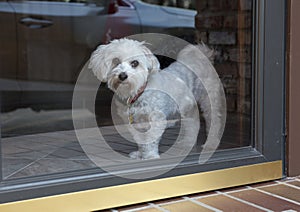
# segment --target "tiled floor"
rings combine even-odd
[[[71,115],[67,112],[58,111],[54,112],[42,112],[38,117],[28,121],[26,117],[30,117],[37,114],[30,110],[29,113],[27,110],[21,114],[24,119],[13,118],[13,113],[4,120],[5,126],[3,130],[8,136],[1,138],[2,174],[3,180],[60,173],[88,169],[97,167],[86,154],[87,150],[83,148],[89,145],[93,148],[88,148],[91,152],[87,152],[99,156],[98,161],[101,160],[101,166],[119,165],[112,157],[111,151],[117,152],[124,156],[128,157],[129,153],[137,150],[137,145],[123,138],[112,125],[99,128],[105,140],[101,142],[97,133],[89,131],[97,128],[84,128],[80,134],[86,134],[85,145],[81,142],[79,143],[74,130],[67,130],[53,131],[54,125],[66,127],[69,123]],[[228,118],[226,126],[228,129],[224,134],[218,149],[221,150],[232,148],[237,148],[243,146],[247,146],[250,138],[248,130],[244,132],[229,129],[239,129],[237,125],[238,121],[236,116],[232,116]],[[174,142],[178,136],[180,126],[174,127],[166,130],[160,144],[160,153],[167,152],[166,155],[174,157],[174,154],[168,153],[167,150],[174,146]],[[201,145],[205,139],[205,135],[204,126],[202,126],[198,137],[199,143],[194,146],[190,153],[199,153],[201,150]],[[89,113],[81,110],[80,114],[87,119]],[[55,120],[52,124],[47,123],[51,118]],[[31,134],[21,135],[24,131]],[[40,130],[47,132],[37,133]],[[63,119],[63,123],[57,121]],[[32,125],[40,128],[35,129]],[[67,119],[68,124],[64,123]],[[249,127],[244,128],[249,130]]]
[[[104,211],[119,212],[191,212],[214,211],[225,211],[232,212],[236,211],[249,212],[269,211],[270,212],[274,211],[287,212],[296,212],[300,211],[300,177],[296,178],[289,178],[279,181],[275,181],[228,189],[191,195],[165,200],[146,203],[138,205],[124,207],[107,210]]]

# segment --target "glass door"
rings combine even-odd
[[[0,101],[1,105],[0,124],[1,129],[0,198],[3,207],[23,207],[21,200],[30,208],[32,203],[58,204],[62,197],[74,202],[73,206],[85,210],[95,210],[221,188],[274,179],[284,176],[283,167],[285,132],[285,89],[285,0],[192,1],[132,1],[128,0],[108,1],[97,0],[93,1],[15,1],[1,1],[0,21],[6,29],[0,32],[1,55],[0,66]],[[96,199],[100,195],[112,200],[115,195],[126,192],[129,196],[110,201]],[[84,206],[75,201],[79,196],[90,203]],[[114,39],[128,38],[118,43]],[[25,201],[36,197],[36,202]],[[120,71],[127,63],[129,68]]]

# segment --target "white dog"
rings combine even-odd
[[[197,103],[200,105],[206,124],[207,135],[211,128],[212,131],[208,136],[216,142],[208,144],[212,147],[219,144],[224,122],[224,113],[225,105],[222,86],[216,77],[216,74],[210,60],[213,55],[213,51],[208,48],[203,44],[196,47],[192,45],[186,46],[178,55],[177,60],[168,67],[160,71],[160,65],[158,60],[146,46],[143,42],[122,38],[124,39],[115,40],[106,45],[100,45],[92,54],[90,60],[89,67],[100,81],[107,82],[108,86],[117,96],[119,100],[127,109],[127,116],[130,124],[135,124],[135,128],[140,133],[135,133],[134,137],[139,147],[138,151],[131,153],[129,157],[139,159],[150,159],[159,158],[159,142],[162,134],[168,125],[163,121],[171,119],[179,112],[182,118],[195,116],[195,110],[198,113]],[[160,124],[152,124],[157,121]]]

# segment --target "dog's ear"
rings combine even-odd
[[[106,55],[107,54],[106,51],[108,45],[101,45],[97,47],[97,48],[91,55],[88,67],[89,68],[93,71],[94,75],[101,81],[103,82],[107,82],[107,74],[109,70],[109,66]]]
[[[148,61],[148,65],[147,67],[150,73],[152,73],[156,72],[160,70],[160,64],[157,58],[144,44],[143,42],[142,44],[142,48],[145,55]]]

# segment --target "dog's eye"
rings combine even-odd
[[[140,63],[136,60],[134,60],[130,63],[133,68],[136,68],[139,64]]]

